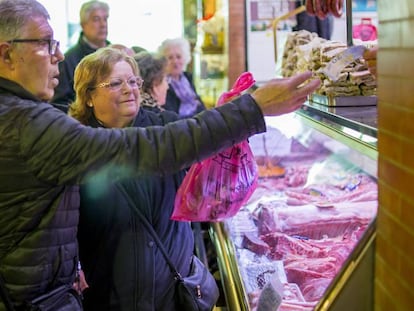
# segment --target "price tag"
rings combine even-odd
[[[340,53],[333,57],[329,63],[321,71],[332,81],[337,81],[342,71],[345,67],[353,62],[358,59],[362,57],[365,50],[365,46],[359,45],[355,46],[352,46]]]
[[[283,286],[277,278],[275,278],[265,284],[259,297],[258,302],[257,311],[277,311],[282,302],[283,296]]]

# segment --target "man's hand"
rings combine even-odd
[[[89,287],[89,286],[86,280],[84,273],[82,269],[81,269],[77,271],[77,276],[75,281],[73,285],[73,288],[77,291],[79,295],[82,295],[82,292]]]
[[[312,76],[312,72],[309,71],[287,78],[272,79],[264,85],[255,90],[251,95],[262,110],[263,114],[267,116],[276,116],[292,112],[300,108],[307,99],[309,95],[313,93],[320,85],[321,82],[319,78],[314,78],[309,80]]]

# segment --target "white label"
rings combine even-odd
[[[345,67],[356,60],[362,57],[364,52],[366,48],[361,45],[357,45],[359,46],[354,46],[350,47],[344,51],[335,56],[322,70],[322,71],[330,80],[335,81],[339,78],[340,74]]]
[[[278,286],[272,282],[268,282],[263,288],[263,289],[259,297],[257,309],[257,311],[277,311],[282,302],[283,296],[283,287],[280,283],[281,288],[279,290],[275,287],[280,287]]]

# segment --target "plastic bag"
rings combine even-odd
[[[224,219],[235,215],[248,200],[257,187],[258,173],[258,168],[253,154],[249,145],[248,141],[243,141],[212,157],[195,164],[191,166],[177,192],[174,209],[171,219],[182,221],[220,221]],[[223,93],[218,100],[217,106],[224,104],[234,98],[241,95],[242,92],[254,85],[255,81],[249,72],[244,72],[237,80],[230,91]]]
[[[372,41],[377,40],[377,28],[372,23],[372,22],[371,18],[362,18],[360,24],[356,25],[353,26],[352,31],[352,35],[354,39],[359,39],[363,41]]]

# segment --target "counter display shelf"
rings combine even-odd
[[[247,204],[233,217],[221,223],[212,224],[209,232],[216,249],[222,282],[229,310],[368,310],[372,307],[373,243],[375,236],[375,222],[377,211],[377,168],[376,129],[368,125],[306,104],[301,111],[280,117],[266,119],[268,131],[249,140],[259,167],[260,176],[258,186]]]

